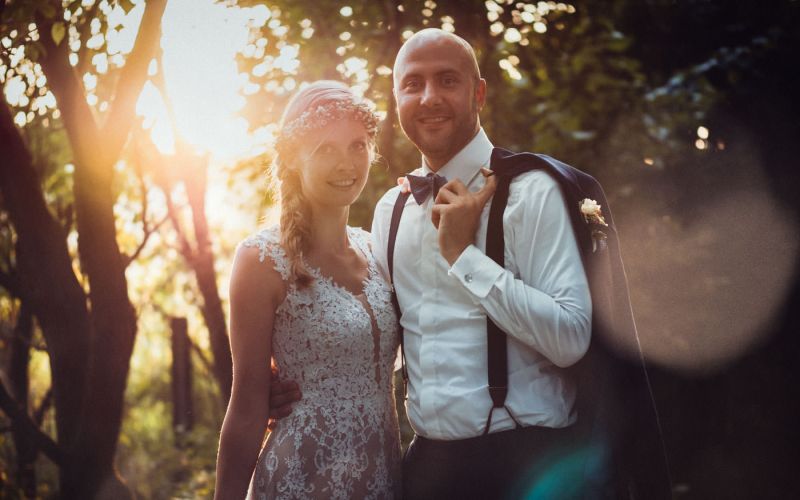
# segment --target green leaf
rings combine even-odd
[[[51,36],[55,44],[59,45],[64,38],[66,33],[66,28],[63,22],[57,22],[52,25],[51,30]]]

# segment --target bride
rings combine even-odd
[[[392,386],[392,370],[398,343],[396,320],[390,298],[390,287],[375,265],[366,231],[347,226],[349,208],[365,185],[372,160],[378,120],[371,110],[342,83],[319,80],[296,93],[283,114],[272,171],[279,187],[281,213],[279,226],[257,232],[241,244],[235,257],[230,286],[231,345],[234,369],[232,394],[222,428],[217,465],[216,499],[247,498],[393,498],[399,490],[400,460],[399,433]],[[303,399],[295,404],[289,417],[281,419],[261,447],[268,420],[271,358],[284,378],[297,381],[303,389]]]

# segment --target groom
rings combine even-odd
[[[504,236],[504,267],[486,255],[489,207],[486,203],[497,182],[487,169],[511,154],[495,148],[480,125],[479,114],[486,98],[487,82],[481,78],[473,49],[464,39],[439,29],[425,29],[410,37],[398,52],[394,68],[394,96],[402,129],[422,154],[422,165],[403,185],[387,192],[375,208],[372,231],[376,253],[385,272],[392,275],[401,317],[408,384],[407,414],[416,434],[404,458],[403,497],[412,499],[520,497],[538,492],[541,498],[616,498],[631,487],[609,473],[613,445],[606,446],[609,434],[575,412],[578,390],[569,368],[584,357],[592,339],[593,301],[581,251],[574,230],[575,220],[566,202],[564,186],[545,168],[519,174],[510,182],[507,204],[501,218]],[[496,408],[487,385],[487,317],[505,333],[508,387],[506,399]],[[411,191],[400,200],[402,215],[398,224],[396,204],[403,191]],[[271,406],[280,407],[280,389],[276,389]],[[397,237],[390,251],[390,231]],[[592,370],[606,365],[591,363]]]
[[[404,459],[404,498],[503,498],[520,490],[519,483],[540,458],[573,441],[575,387],[557,368],[571,365],[581,358],[589,346],[591,327],[591,302],[587,280],[558,184],[542,171],[522,175],[513,180],[503,220],[507,269],[500,266],[485,254],[489,207],[477,199],[486,180],[480,169],[489,168],[493,146],[480,125],[479,113],[485,102],[487,87],[480,75],[473,49],[465,40],[441,30],[431,29],[418,32],[401,47],[394,65],[394,94],[402,129],[423,155],[419,176],[438,175],[447,180],[436,197],[407,197],[397,232],[392,272],[401,314],[408,379],[407,415],[416,433]],[[503,408],[494,409],[487,385],[487,314],[507,335],[509,391]],[[376,206],[372,230],[376,249],[386,250],[393,209],[401,187],[389,191]],[[379,261],[388,268],[386,256],[377,251]]]
[[[512,185],[504,220],[508,269],[502,268],[484,253],[488,207],[471,201],[485,181],[480,168],[488,168],[493,147],[480,125],[479,114],[488,91],[469,43],[445,31],[429,29],[414,34],[399,51],[394,68],[394,94],[402,129],[423,155],[420,176],[436,174],[448,180],[435,198],[408,197],[397,231],[392,274],[400,308],[408,377],[407,415],[416,433],[404,459],[404,498],[504,498],[535,459],[558,444],[570,442],[575,389],[555,368],[574,364],[586,352],[590,338],[591,301],[586,276],[558,186],[544,171],[520,176]],[[487,386],[486,315],[509,335],[508,350],[510,385],[505,407],[494,411]],[[372,231],[376,249],[386,250],[391,216],[400,188],[390,190],[376,206]],[[387,259],[378,252],[380,262],[386,267]],[[439,217],[437,230],[431,217]]]

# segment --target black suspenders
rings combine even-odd
[[[487,418],[484,435],[489,433],[493,413],[496,408],[504,408],[518,427],[521,426],[505,403],[508,391],[508,376],[506,335],[487,315],[487,340],[488,386],[493,405]],[[500,265],[504,267],[504,247],[503,214],[508,200],[509,188],[512,176],[498,176],[498,185],[491,204],[487,230],[486,254]],[[387,263],[392,285],[392,300],[399,321],[401,313],[394,284],[393,273],[394,251],[400,220],[410,192],[401,192],[394,205],[389,232],[387,254]],[[407,395],[408,376],[405,359],[403,329],[400,325],[402,375]]]
[[[406,365],[404,343],[404,331],[402,325],[400,324],[401,314],[393,277],[393,268],[395,244],[399,225],[406,201],[411,193],[407,191],[399,194],[394,206],[390,225],[387,252],[387,264],[392,286],[392,291],[391,295],[392,301],[398,321],[398,326],[400,338],[401,360],[401,371],[404,387],[404,397],[407,397],[408,374]]]
[[[508,391],[507,341],[505,333],[487,316],[488,389],[494,406],[490,409],[483,435],[489,434],[494,409],[504,408],[517,427],[521,426],[505,403]],[[504,267],[504,240],[503,215],[508,200],[510,184],[512,177],[497,175],[498,184],[492,200],[487,226],[486,249],[486,254],[502,267]]]

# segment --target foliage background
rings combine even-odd
[[[676,498],[788,498],[797,487],[792,476],[797,460],[797,321],[798,293],[797,168],[800,109],[795,77],[800,3],[790,0],[763,2],[688,0],[537,2],[378,1],[356,4],[344,1],[230,1],[189,4],[168,1],[161,50],[150,64],[126,145],[113,169],[115,239],[125,255],[137,255],[124,273],[138,322],[116,452],[116,466],[130,489],[143,498],[198,498],[212,495],[217,438],[226,400],[217,371],[209,308],[208,271],[224,306],[230,261],[237,242],[275,215],[263,172],[271,156],[270,138],[285,101],[299,83],[325,77],[346,80],[371,99],[386,118],[378,143],[381,156],[363,196],[351,212],[351,224],[369,228],[373,204],[400,173],[416,168],[419,158],[398,127],[391,97],[391,65],[406,33],[428,26],[451,28],[474,44],[490,92],[481,122],[497,146],[548,153],[595,175],[603,182],[619,226],[643,348],[654,365],[651,374],[672,461]],[[107,116],[122,66],[132,49],[114,45],[116,34],[137,27],[144,1],[2,2],[2,75],[5,102],[31,154],[49,210],[62,223],[76,275],[88,290],[74,219],[75,157],[60,110],[41,75],[42,36],[70,44],[84,93],[96,117]],[[231,45],[238,76],[228,83],[242,102],[231,110],[246,121],[229,121],[217,135],[251,137],[246,145],[226,151],[213,141],[214,103],[193,97],[196,87],[216,83],[202,78],[215,46]],[[173,430],[169,317],[187,317],[192,341],[194,427],[185,433]],[[7,413],[0,413],[0,491],[5,497],[48,496],[59,489],[58,467],[40,452],[33,465],[35,485],[25,487],[17,470],[20,462]],[[56,417],[46,397],[51,386],[50,351],[39,326],[31,328],[27,413],[41,413],[40,430],[55,439]],[[7,385],[24,306],[7,279],[0,283],[0,374]],[[0,197],[0,269],[4,278],[15,276],[17,229]],[[203,23],[219,15],[239,31],[228,39],[211,37]],[[175,57],[189,59],[196,72],[170,73]],[[58,8],[72,13],[68,20],[52,23]],[[205,268],[197,266],[201,254],[212,259]],[[37,31],[49,18],[52,27],[47,34]]]

